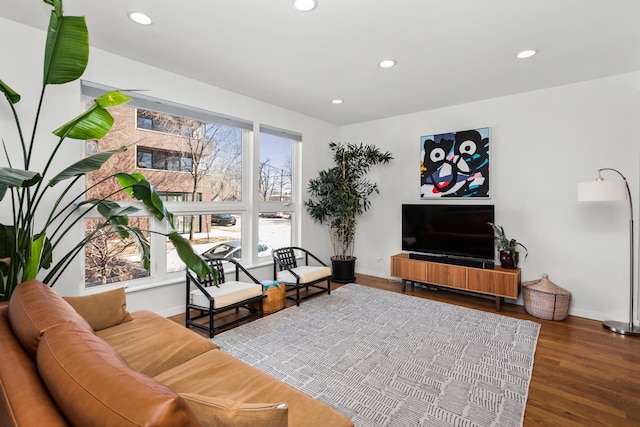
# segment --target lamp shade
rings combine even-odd
[[[595,181],[578,183],[577,192],[578,201],[594,201],[596,202],[626,200],[628,196],[626,185],[624,180],[616,180],[610,181],[599,180]]]

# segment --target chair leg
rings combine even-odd
[[[327,281],[327,289],[329,296],[331,293],[331,281],[329,278]]]
[[[212,338],[214,337],[214,315],[213,310],[210,310],[209,313],[209,337]]]
[[[300,289],[299,285],[296,285],[296,305],[299,306],[300,304]]]

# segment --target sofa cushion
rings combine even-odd
[[[260,284],[235,281],[221,283],[217,286],[212,286],[206,287],[205,290],[209,295],[214,298],[214,308],[216,309],[225,307],[248,299],[262,295],[262,285]],[[197,305],[203,307],[209,307],[210,303],[208,297],[199,289],[191,290],[191,304]]]
[[[83,296],[63,297],[90,325],[94,331],[98,331],[107,328],[132,320],[131,316],[126,308],[126,296],[123,287],[112,290],[96,294]]]
[[[353,423],[347,418],[327,405],[313,398],[285,383],[219,350],[211,350],[159,375],[154,378],[178,393],[193,393],[245,403],[261,403],[265,402],[284,403],[288,406],[288,425],[293,426],[318,427],[352,427]]]
[[[302,283],[311,283],[322,279],[326,279],[333,275],[329,267],[319,266],[300,266],[292,269],[292,271],[300,277],[299,282]],[[296,283],[296,278],[287,270],[277,272],[277,279],[279,282],[290,283]]]
[[[175,393],[153,379],[131,369],[117,352],[101,339],[92,333],[70,322],[66,322],[45,331],[37,351],[37,365],[40,374],[60,409],[72,425],[97,427],[104,426],[198,426],[199,422],[184,400]]]
[[[286,404],[245,403],[219,398],[212,397],[189,393],[180,394],[187,402],[198,418],[202,427],[285,427],[288,425],[287,420],[287,413],[288,409]]]
[[[120,353],[130,366],[135,370],[152,377],[166,370],[174,367],[196,356],[212,349],[218,348],[217,345],[179,324],[149,311],[140,310],[132,313],[133,320],[95,333]]]
[[[44,426],[59,427],[68,425],[49,394],[39,375],[35,364],[24,351],[20,344],[14,336],[8,321],[8,303],[0,303],[0,416],[0,424],[4,427],[31,426]]]
[[[88,330],[93,331],[91,327],[82,316],[77,313],[67,302],[48,286],[37,280],[31,280],[20,284],[15,288],[9,303],[9,318],[12,329],[25,350],[35,360],[37,347],[43,332],[47,329],[63,322],[70,321]]]

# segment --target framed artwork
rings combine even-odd
[[[420,193],[422,199],[447,198],[490,198],[489,187],[489,167],[490,163],[489,150],[489,127],[469,130],[424,136],[420,137],[421,150],[420,173]]]

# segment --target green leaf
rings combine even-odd
[[[62,10],[61,1],[54,1],[54,9],[51,14],[46,43],[43,78],[43,84],[61,84],[73,81],[79,78],[84,72],[88,63],[89,49],[88,31],[84,17],[70,16],[62,16]]]
[[[120,238],[125,239],[129,237],[129,233],[132,229],[129,227],[128,222],[129,216],[134,214],[140,210],[136,207],[130,206],[121,207],[116,202],[110,202],[106,203],[98,204],[98,210],[106,220],[106,224],[110,225]]]
[[[128,194],[132,197],[142,202],[152,215],[153,215],[159,220],[166,220],[170,225],[172,230],[175,230],[173,215],[166,208],[161,198],[150,183],[146,180],[142,174],[138,173],[129,174],[125,173],[119,173],[114,175],[124,190]]]
[[[53,134],[62,138],[68,137],[74,139],[84,140],[95,139],[100,139],[106,135],[113,125],[114,120],[110,113],[96,104],[86,111],[60,127],[53,131]]]
[[[58,15],[62,15],[62,0],[43,0],[44,2],[45,3],[50,5],[54,7],[54,12]]]
[[[167,236],[174,246],[180,259],[185,263],[187,267],[196,273],[200,277],[206,277],[211,271],[209,264],[199,255],[194,251],[188,240],[176,232],[175,231],[167,235]]]
[[[24,267],[22,280],[27,281],[33,279],[35,279],[40,268],[40,261],[46,237],[44,233],[37,235],[35,235],[31,243],[30,255]]]
[[[6,192],[7,187],[17,188],[24,187],[29,187],[34,185],[41,181],[42,177],[39,173],[35,172],[11,168],[0,167],[0,201]]]
[[[53,132],[56,136],[82,140],[96,139],[100,139],[106,135],[112,127],[114,122],[113,118],[106,108],[123,104],[131,101],[131,98],[118,91],[111,91],[97,98],[94,105],[83,113],[61,126]]]
[[[131,101],[132,99],[118,90],[114,90],[106,93],[95,99],[95,103],[101,107],[105,109],[111,107],[120,105],[125,104]]]
[[[129,230],[131,233],[132,238],[136,241],[138,247],[141,253],[143,266],[145,269],[149,270],[150,266],[150,261],[151,255],[150,244],[146,237],[140,229],[136,227],[130,227]]]
[[[15,104],[20,101],[21,98],[19,94],[14,91],[1,80],[0,81],[0,91],[4,93],[7,99],[11,104]]]
[[[90,172],[99,170],[103,165],[107,161],[115,154],[121,153],[127,150],[127,148],[123,146],[118,149],[102,152],[85,158],[66,168],[49,181],[48,187],[52,187],[62,181],[76,176],[83,175]]]
[[[13,244],[16,240],[15,227],[7,225],[0,224],[0,259],[11,258],[13,255]],[[7,267],[5,263],[0,263],[0,271],[6,275]]]

